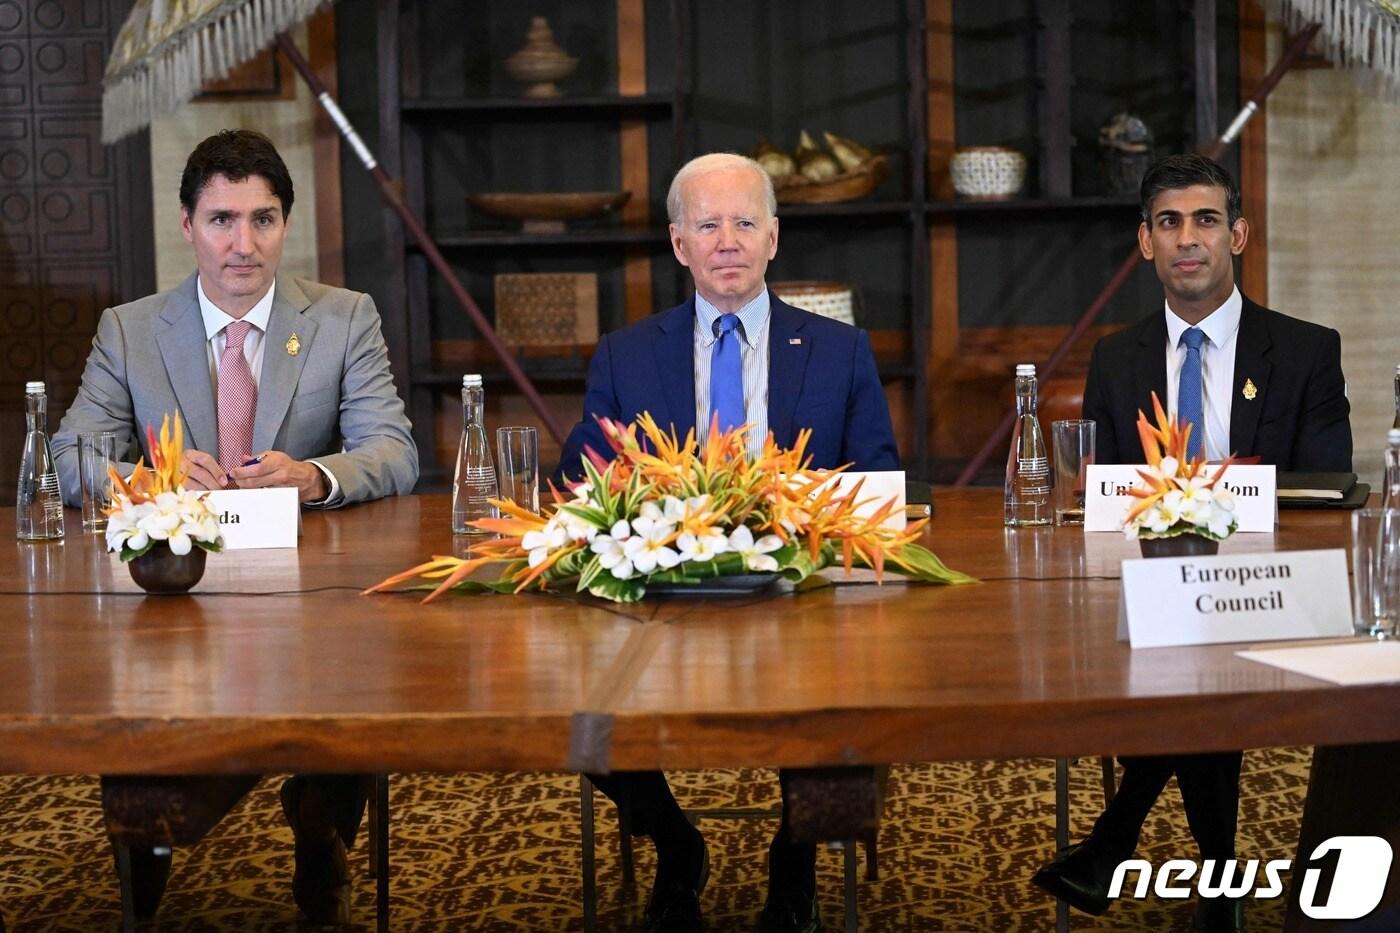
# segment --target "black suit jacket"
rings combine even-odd
[[[1348,404],[1340,359],[1340,336],[1335,330],[1279,314],[1244,298],[1236,349],[1230,423],[1230,451],[1241,456],[1258,456],[1261,463],[1292,471],[1352,471],[1352,442]],[[1136,427],[1139,408],[1151,415],[1151,391],[1166,405],[1167,387],[1165,349],[1167,333],[1164,311],[1160,308],[1131,326],[1101,339],[1094,348],[1084,393],[1083,416],[1096,422],[1096,460],[1101,463],[1142,463],[1144,458]],[[1257,389],[1253,400],[1244,396],[1247,379]]]

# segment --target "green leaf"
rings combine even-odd
[[[899,573],[924,582],[940,584],[964,584],[978,582],[976,578],[947,567],[934,553],[919,545],[910,543],[885,557],[885,570]],[[867,562],[857,558],[860,562],[869,566]]]
[[[598,597],[620,603],[630,603],[639,601],[645,593],[645,581],[639,577],[633,577],[626,580],[619,580],[610,573],[600,574],[588,588],[589,593]]]

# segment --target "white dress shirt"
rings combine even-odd
[[[1230,454],[1230,426],[1236,346],[1242,310],[1242,298],[1236,287],[1225,302],[1195,326],[1204,332],[1206,339],[1202,345],[1203,406],[1205,435],[1204,452],[1209,460],[1221,460]],[[1167,332],[1166,353],[1167,375],[1167,408],[1170,414],[1178,411],[1179,381],[1187,351],[1181,335],[1192,325],[1177,316],[1168,303],[1165,309]]]
[[[215,305],[202,288],[202,282],[196,278],[196,290],[206,336],[206,353],[217,412],[218,384],[218,364],[226,345],[225,327],[239,319],[252,325],[244,339],[243,350],[255,383],[260,384],[264,346],[264,337],[269,323],[275,290],[275,282],[263,297],[241,318],[234,318]],[[315,460],[310,460],[327,478],[328,495],[318,503],[334,500],[339,494],[339,485],[334,475],[326,466]],[[261,455],[262,451],[253,451],[255,456]]]
[[[756,458],[761,454],[768,431],[768,392],[770,300],[766,285],[759,295],[736,312],[740,322],[742,375],[746,422],[751,425],[748,437],[748,450]],[[723,313],[697,292],[695,296],[694,368],[697,438],[702,446],[707,438],[710,421],[710,388],[713,347],[717,339],[714,324]]]

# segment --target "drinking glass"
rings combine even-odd
[[[109,519],[104,510],[112,505],[111,483],[108,474],[108,466],[117,462],[117,434],[112,432],[85,432],[78,435],[78,446],[82,517],[82,529],[88,532],[104,532]]]
[[[498,428],[496,433],[497,445],[498,494],[501,499],[514,501],[518,505],[537,514],[539,510],[539,470],[538,437],[536,428],[527,426],[506,426]]]
[[[1353,512],[1352,533],[1354,632],[1382,639],[1395,637],[1400,619],[1400,509],[1360,509]]]
[[[1095,422],[1091,420],[1057,420],[1052,423],[1052,453],[1055,471],[1053,494],[1055,526],[1083,525],[1087,466],[1093,463],[1095,447]]]

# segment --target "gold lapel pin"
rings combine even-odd
[[[1243,397],[1247,400],[1254,400],[1258,393],[1257,388],[1250,378],[1247,378],[1242,391]]]
[[[288,339],[285,345],[285,349],[288,355],[295,356],[300,353],[301,343],[297,334],[293,333]]]

